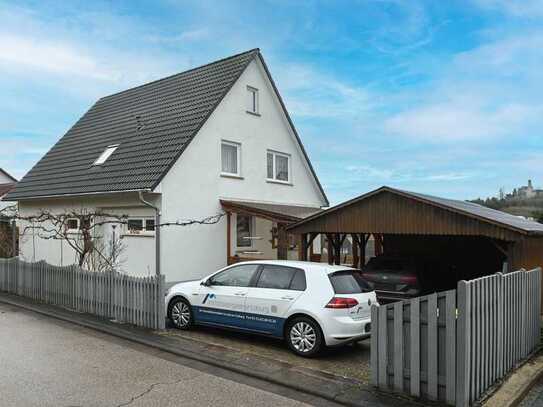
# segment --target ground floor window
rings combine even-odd
[[[151,218],[129,218],[127,221],[127,230],[129,234],[152,233],[154,233],[155,229],[155,220]]]
[[[252,240],[254,228],[254,218],[249,215],[238,214],[236,218],[237,219],[236,226],[236,243],[237,247],[243,248],[252,247]]]

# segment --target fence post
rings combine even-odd
[[[378,361],[379,349],[379,305],[377,304],[372,304],[371,309],[371,337],[370,356],[371,374],[372,384],[377,387],[379,384],[379,365]]]
[[[470,349],[471,334],[470,329],[471,306],[470,295],[470,285],[464,280],[458,282],[457,287],[457,328],[456,335],[457,339],[456,388],[456,407],[465,407],[469,406],[470,378],[471,374],[470,367],[470,362],[471,358]]]

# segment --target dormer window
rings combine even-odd
[[[250,86],[247,86],[247,112],[252,114],[259,115],[259,104],[258,89],[255,88]]]
[[[105,163],[106,161],[115,151],[118,148],[119,144],[115,144],[117,145],[111,145],[107,147],[104,151],[96,160],[93,164],[94,165],[101,165]]]

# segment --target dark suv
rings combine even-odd
[[[405,258],[383,256],[379,256],[371,259],[362,269],[362,277],[371,284],[376,292],[379,302],[383,303],[401,300],[414,297],[421,295],[422,290],[421,283],[417,270],[417,264],[412,260]]]

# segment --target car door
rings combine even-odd
[[[240,329],[246,329],[245,303],[249,287],[253,281],[259,266],[254,264],[249,264],[245,265],[235,265],[214,275],[207,280],[207,284],[201,286],[198,304],[193,304],[195,323],[214,325]]]
[[[245,308],[248,314],[246,322],[248,329],[258,332],[272,335],[280,337],[283,335],[283,328],[287,313],[293,304],[306,288],[305,273],[302,269],[277,265],[266,264],[261,267],[254,287],[249,288]]]

